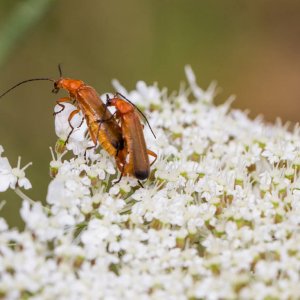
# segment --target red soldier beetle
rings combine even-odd
[[[55,115],[63,111],[65,107],[62,103],[69,102],[74,104],[78,107],[70,113],[68,120],[71,130],[64,144],[66,144],[75,128],[72,126],[71,121],[73,117],[81,111],[83,114],[86,120],[90,136],[95,145],[86,149],[96,148],[98,142],[111,156],[116,157],[119,150],[122,150],[124,146],[124,142],[121,129],[104,103],[102,102],[95,89],[87,85],[83,81],[67,78],[63,78],[62,75],[61,67],[59,64],[58,66],[60,78],[56,80],[49,78],[38,78],[28,79],[18,83],[9,89],[0,96],[0,99],[2,97],[15,88],[25,83],[33,81],[51,81],[54,85],[52,92],[56,94],[60,89],[64,89],[69,93],[69,97],[64,97],[55,101],[62,109],[54,113]],[[104,118],[106,122],[102,122]]]
[[[124,140],[124,148],[118,152],[116,159],[117,165],[121,173],[120,177],[116,183],[120,181],[124,175],[130,175],[135,177],[139,180],[143,180],[148,178],[150,174],[150,166],[157,160],[157,154],[147,148],[143,132],[143,126],[141,123],[139,114],[143,115],[155,138],[155,136],[145,115],[129,100],[124,96],[117,92],[112,99],[107,96],[107,101],[106,106],[114,106],[116,110],[115,114],[117,119],[120,120],[123,138]],[[156,159],[150,164],[148,155],[152,156]]]

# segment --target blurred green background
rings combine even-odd
[[[197,76],[198,82],[204,89],[215,78],[222,90],[217,99],[218,104],[232,94],[238,95],[233,106],[243,109],[250,109],[252,117],[262,113],[267,121],[274,121],[278,115],[285,121],[299,122],[300,78],[300,1],[287,0],[267,1],[246,1],[230,0],[226,1],[166,0],[113,0],[109,1],[95,0],[47,0],[0,0],[0,93],[19,81],[34,77],[58,77],[57,64],[62,62],[64,76],[81,79],[94,87],[101,93],[112,90],[111,80],[116,77],[129,89],[134,88],[136,80],[144,80],[148,83],[158,82],[160,87],[167,86],[170,91],[178,88],[180,81],[184,80],[184,64],[191,64]],[[33,190],[26,193],[34,199],[45,199],[49,180],[48,169],[50,157],[49,147],[55,144],[52,113],[56,96],[51,93],[52,85],[48,82],[35,82],[20,87],[0,100],[0,140],[11,163],[15,166],[18,154],[22,156],[23,165],[31,160],[35,164],[26,171],[33,185]],[[0,213],[6,217],[11,225],[20,225],[18,210],[21,203],[11,191],[0,195],[0,200],[6,199],[7,203]]]

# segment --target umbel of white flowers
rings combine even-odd
[[[144,111],[157,137],[153,138],[145,125],[145,134],[148,148],[158,153],[159,157],[152,169],[150,178],[140,187],[134,178],[123,178],[120,183],[113,185],[112,181],[118,176],[114,160],[100,149],[87,152],[88,161],[84,159],[84,151],[91,143],[86,134],[86,124],[76,129],[65,150],[62,146],[70,130],[66,119],[74,107],[67,105],[65,110],[56,116],[55,127],[59,139],[50,166],[52,177],[48,189],[46,206],[29,198],[21,191],[31,187],[20,164],[13,168],[0,150],[0,190],[14,189],[23,200],[20,213],[25,223],[24,231],[10,228],[4,219],[0,217],[0,299],[240,299],[300,299],[300,151],[300,131],[298,125],[290,132],[282,124],[266,125],[260,119],[250,120],[244,112],[230,108],[230,100],[219,106],[214,105],[215,85],[211,85],[206,91],[200,88],[190,67],[185,67],[189,86],[169,95],[155,85],[147,86],[145,82],[138,82],[135,90],[128,92],[117,80],[113,82],[115,88],[130,99]],[[66,150],[74,154],[70,160],[63,157]]]

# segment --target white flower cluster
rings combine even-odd
[[[16,168],[12,168],[9,163],[8,159],[6,157],[2,157],[2,154],[4,151],[3,147],[0,144],[0,192],[4,192],[5,191],[9,188],[15,189],[18,187],[22,187],[25,189],[29,189],[32,187],[30,182],[25,176],[25,169],[31,165],[31,163],[28,164],[22,168],[20,168],[21,161],[21,157],[18,158],[18,163]]]
[[[115,80],[114,86],[144,110],[157,137],[153,138],[145,125],[145,134],[148,148],[158,153],[158,160],[151,168],[150,178],[140,186],[135,178],[123,178],[119,184],[112,184],[118,175],[113,159],[102,150],[95,153],[91,150],[84,158],[84,149],[90,143],[85,134],[86,124],[75,129],[79,131],[70,141],[68,148],[76,155],[70,159],[65,159],[64,147],[57,146],[50,167],[53,179],[49,184],[46,207],[37,202],[33,204],[25,199],[20,212],[25,224],[24,231],[8,228],[4,219],[0,219],[0,299],[105,299],[109,300],[132,299],[300,299],[300,128],[296,126],[291,132],[279,123],[267,126],[260,119],[250,120],[244,112],[230,108],[230,100],[219,106],[213,105],[214,84],[204,92],[197,84],[191,69],[187,66],[186,71],[190,87],[170,96],[156,86],[148,86],[143,82],[138,82],[136,90],[128,92]],[[29,187],[29,182],[25,179],[24,168],[12,169],[6,158],[0,157],[0,187],[2,191],[10,187]],[[66,126],[69,108],[56,117],[56,131],[61,140],[66,139],[70,128]]]

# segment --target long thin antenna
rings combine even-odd
[[[15,85],[6,91],[2,94],[0,95],[0,99],[1,98],[12,90],[21,85],[28,82],[34,81],[38,81],[42,80],[47,81],[55,82],[55,80],[48,78],[34,78],[32,79],[28,79],[20,82]]]
[[[62,67],[61,69],[62,64],[60,62],[58,65],[59,75],[60,73],[60,79],[62,76]]]
[[[121,96],[123,98],[135,107],[144,118],[148,125],[154,137],[156,138],[156,136],[153,131],[148,121],[148,120],[142,111],[133,103],[127,98],[123,95],[121,93],[117,92],[116,94],[119,96]]]

